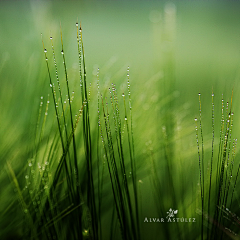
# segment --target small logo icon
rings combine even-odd
[[[167,218],[170,218],[175,216],[178,212],[178,210],[174,210],[170,208],[168,212],[167,213]]]

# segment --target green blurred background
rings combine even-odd
[[[119,75],[124,74],[126,67],[130,65],[131,81],[136,93],[141,86],[148,86],[149,91],[158,91],[156,87],[148,85],[148,80],[157,73],[161,72],[161,62],[168,47],[169,43],[163,39],[165,7],[168,3],[171,11],[176,12],[173,29],[174,33],[174,57],[176,84],[176,89],[179,94],[178,103],[192,103],[191,111],[196,111],[197,93],[207,94],[204,101],[208,102],[212,90],[219,95],[223,94],[229,96],[233,87],[236,98],[238,96],[239,56],[239,44],[240,33],[238,29],[240,23],[239,8],[239,3],[234,1],[224,1],[217,3],[209,1],[177,1],[172,4],[164,1],[159,2],[151,1],[145,2],[91,1],[87,2],[83,1],[1,1],[0,15],[1,21],[0,29],[1,55],[1,102],[3,106],[3,111],[10,115],[13,109],[12,117],[16,114],[25,119],[23,112],[27,111],[25,105],[39,97],[36,91],[42,92],[43,84],[46,73],[44,58],[42,51],[41,32],[45,41],[51,36],[55,37],[56,43],[60,43],[59,31],[61,22],[63,30],[63,37],[65,48],[68,53],[68,69],[73,71],[77,69],[76,56],[76,38],[75,23],[77,19],[82,22],[88,77],[90,82],[97,65],[102,73],[102,81],[106,81],[111,78],[110,82],[116,81]],[[142,93],[138,93],[133,99],[138,99]],[[36,86],[37,89],[32,90],[32,86]]]
[[[2,166],[9,160],[16,170],[26,159],[32,144],[34,131],[37,118],[40,96],[46,98],[50,91],[42,44],[41,33],[47,49],[50,49],[49,37],[52,36],[55,41],[56,54],[60,55],[60,22],[62,28],[69,79],[78,80],[78,60],[75,24],[77,20],[82,23],[84,46],[85,50],[88,82],[96,83],[96,69],[100,67],[100,85],[106,90],[113,81],[117,86],[120,92],[126,91],[126,69],[130,66],[131,95],[133,106],[133,118],[136,149],[137,154],[143,162],[152,150],[156,153],[156,158],[160,157],[159,148],[159,134],[162,130],[161,109],[168,96],[174,100],[173,115],[177,120],[174,125],[176,146],[175,153],[181,159],[185,161],[187,174],[184,181],[197,183],[198,177],[198,165],[194,119],[199,115],[198,108],[198,92],[202,93],[203,126],[206,142],[211,138],[211,95],[213,90],[215,96],[216,122],[220,123],[222,94],[229,101],[233,90],[233,106],[235,114],[234,136],[238,137],[240,130],[236,120],[240,118],[238,106],[240,90],[239,82],[240,44],[240,4],[236,1],[178,1],[174,2],[158,1],[23,1],[0,1],[0,161]],[[154,210],[148,206],[155,202],[148,198],[150,190],[150,184],[145,170],[141,169],[143,185],[142,193],[143,215]],[[1,196],[1,212],[4,209],[13,193],[9,190],[9,195]],[[166,73],[164,69],[166,63],[171,65],[171,81],[166,84]],[[7,184],[5,168],[1,168],[1,188]],[[150,225],[151,232],[155,237],[156,225]]]

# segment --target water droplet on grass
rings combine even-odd
[[[51,40],[54,38],[50,37],[50,41]]]
[[[26,175],[25,178],[28,179],[29,177],[30,176]]]
[[[44,50],[45,54],[47,51],[45,48]]]

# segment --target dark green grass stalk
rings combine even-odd
[[[200,185],[201,189],[202,203],[202,230],[201,228],[202,237],[203,239],[203,227],[204,209],[204,198],[205,194],[204,189],[204,150],[203,139],[202,122],[202,114],[201,99],[201,95],[199,92],[199,125],[201,141],[201,151],[202,149],[201,161],[199,162],[199,166],[202,170],[202,177],[200,172]]]
[[[67,128],[66,119],[64,107],[63,102],[62,93],[59,80],[58,70],[56,61],[54,48],[53,43],[53,39],[54,38],[50,37],[52,49],[54,63],[56,74],[56,78],[58,86],[59,96],[60,101],[62,110],[63,121],[65,132],[66,138],[67,140],[68,135]],[[70,99],[70,96],[69,97]]]
[[[61,42],[62,48],[61,53],[63,58],[63,62],[65,74],[66,85],[68,97],[70,113],[71,130],[72,136],[73,145],[74,163],[74,171],[76,183],[80,182],[79,181],[78,163],[77,158],[76,143],[75,139],[74,128],[72,112],[72,107],[70,99],[70,92],[68,80],[68,76],[65,57],[63,46],[63,42],[62,31],[61,29]],[[80,194],[79,194],[81,191],[80,186],[79,184],[75,184],[76,188],[75,196],[74,197],[74,201],[75,205],[76,205],[80,204],[81,200],[80,199]],[[78,238],[82,238],[82,232],[80,227],[79,230],[78,229],[77,234]],[[80,215],[79,208],[78,208],[76,212],[76,216],[78,216]],[[78,221],[79,225],[81,225],[79,219]]]
[[[65,74],[66,85],[68,97],[70,113],[71,129],[73,145],[74,160],[75,174],[76,180],[78,183],[79,179],[78,169],[77,160],[76,142],[75,139],[74,128],[72,112],[72,107],[70,99],[70,92],[69,88],[68,77],[66,63],[63,46],[62,31],[61,29],[61,42],[62,48],[61,53],[63,58],[63,62]],[[76,185],[77,189],[77,190],[75,191],[80,192],[79,185]],[[79,198],[76,195],[77,201],[78,202],[80,202]],[[65,118],[64,112],[63,111],[64,120]],[[61,98],[61,102],[62,104],[62,100]],[[67,135],[67,132],[66,133]]]
[[[100,103],[99,76],[99,70],[98,68],[97,75],[97,109],[98,115],[97,122],[98,126],[97,131],[97,137],[98,141],[97,146],[97,175],[99,180],[98,183],[98,213],[99,231],[99,239],[102,239],[102,229],[101,218],[102,210],[101,212],[102,204],[102,197],[103,185],[104,169],[105,165],[103,161],[101,165],[101,154],[100,150],[102,145],[101,146],[102,138],[102,131],[100,123],[101,123],[100,116]],[[101,172],[100,171],[101,167],[99,166],[102,166],[102,175]],[[100,175],[100,173],[101,174],[101,178]]]
[[[214,94],[212,91],[212,142],[211,159],[210,173],[209,184],[209,189],[208,206],[208,216],[210,216],[211,199],[212,180],[213,168],[213,159],[214,153],[213,155],[214,151],[214,132],[215,134],[214,129]],[[210,221],[208,221],[208,229],[207,236],[209,236],[210,228]]]
[[[131,174],[133,187],[134,197],[135,212],[136,226],[133,226],[137,228],[136,230],[137,238],[138,239],[142,238],[140,236],[139,215],[138,212],[139,214],[138,195],[136,177],[136,166],[133,147],[132,144],[134,143],[130,141],[134,140],[133,139],[132,131],[131,133],[130,132],[128,124],[128,119],[126,111],[125,97],[124,99],[125,113],[125,119],[127,119],[126,121],[128,137],[129,151],[130,158],[131,164]],[[133,210],[132,211],[131,209],[130,214],[133,214]],[[130,135],[130,134],[132,135],[132,139]]]
[[[134,195],[135,209],[136,216],[137,232],[138,236],[137,236],[139,240],[141,239],[140,229],[140,225],[139,221],[140,219],[139,212],[138,193],[137,181],[137,177],[136,172],[137,174],[134,146],[133,126],[132,115],[131,93],[130,86],[129,71],[129,67],[128,66],[127,73],[127,79],[128,89],[129,105],[130,125],[130,130],[128,124],[127,110],[125,100],[124,98],[125,115],[125,119],[127,118],[126,124],[127,124],[128,139],[129,145],[129,151],[131,163],[131,173],[132,178]]]
[[[87,180],[89,192],[88,190],[87,195],[87,202],[91,205],[89,205],[92,218],[92,232],[94,239],[98,239],[98,226],[96,205],[93,176],[92,149],[91,134],[89,114],[89,106],[87,88],[86,76],[87,76],[86,72],[85,59],[83,43],[82,36],[82,32],[81,23],[78,31],[78,23],[76,23],[77,31],[78,55],[79,53],[79,67],[80,81],[82,100],[83,105],[84,103],[83,116],[83,132],[85,148],[85,152],[87,167]]]
[[[198,160],[199,170],[200,176],[199,174],[200,178],[199,185],[200,185],[201,197],[200,196],[201,202],[201,216],[202,214],[201,223],[201,239],[203,239],[203,196],[202,179],[202,175],[201,160],[200,147],[199,143],[198,128],[197,123],[196,124],[196,138],[197,144]],[[195,117],[195,122],[197,122],[197,117],[196,119]]]

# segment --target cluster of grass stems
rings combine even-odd
[[[200,192],[200,200],[201,230],[201,239],[238,239],[237,234],[239,231],[239,218],[228,209],[233,209],[233,206],[237,199],[236,189],[239,173],[240,165],[236,166],[236,162],[235,158],[236,152],[237,139],[232,137],[233,125],[233,118],[234,114],[232,108],[233,93],[232,91],[231,101],[225,103],[223,97],[222,98],[221,117],[219,143],[215,145],[215,134],[216,136],[215,123],[214,94],[212,92],[212,130],[211,153],[211,158],[207,161],[205,155],[203,135],[202,112],[201,94],[199,92],[199,119],[195,118],[196,126],[196,136],[198,153],[200,180],[199,178]]]
[[[87,84],[87,79],[84,50],[82,38],[82,28],[76,22],[76,39],[79,62],[79,89],[70,90],[72,79],[68,78],[67,66],[64,48],[62,30],[61,31],[61,44],[62,66],[58,66],[54,46],[54,38],[50,37],[51,49],[47,50],[42,39],[50,87],[50,93],[44,107],[44,98],[41,97],[35,137],[35,147],[25,169],[26,175],[24,174],[26,186],[22,189],[10,163],[6,166],[15,186],[24,216],[21,236],[25,239],[113,239],[141,239],[138,212],[138,195],[133,133],[132,126],[132,113],[129,74],[127,69],[127,94],[122,93],[119,98],[116,87],[113,83],[106,97],[100,92],[99,70],[97,76],[97,108],[95,108],[96,115],[90,111],[91,84]],[[47,134],[44,132],[49,114],[54,114],[50,110],[52,101],[55,113],[52,127]],[[107,233],[103,231],[104,225],[101,213],[112,209],[112,218],[108,219]],[[60,84],[59,67],[64,68],[65,87]],[[104,188],[104,184],[113,190],[109,192]],[[54,75],[51,69],[52,64],[54,68]],[[121,100],[122,104],[123,108],[118,105]],[[66,91],[66,99],[63,98]]]

